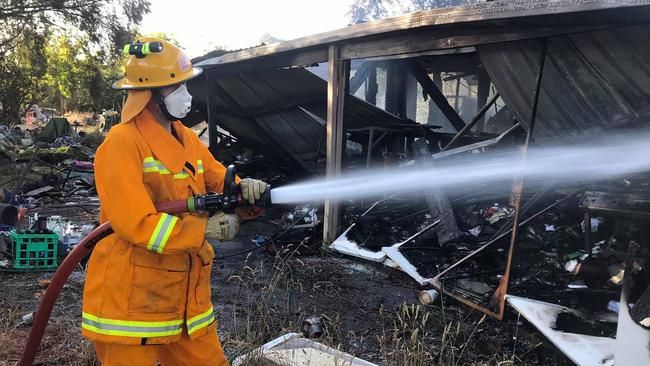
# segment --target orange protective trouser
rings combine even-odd
[[[99,342],[92,342],[102,366],[155,366],[159,360],[161,366],[230,366],[225,357],[217,333],[212,331],[194,340],[190,340],[185,331],[179,341],[170,344],[160,345],[127,345]]]

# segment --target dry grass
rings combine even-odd
[[[481,314],[456,306],[447,307],[445,303],[435,306],[427,306],[403,303],[395,309],[388,311],[382,306],[374,312],[366,306],[368,323],[377,325],[368,332],[360,328],[356,334],[357,325],[344,322],[336,311],[327,311],[332,307],[322,306],[322,314],[309,313],[301,299],[319,297],[325,301],[324,291],[336,292],[341,283],[331,283],[327,286],[322,280],[310,284],[300,271],[306,265],[291,252],[286,252],[272,259],[272,265],[247,264],[240,273],[227,279],[238,283],[239,292],[239,310],[221,312],[221,318],[230,317],[234,323],[222,337],[227,352],[233,358],[254,350],[263,344],[283,334],[299,331],[301,319],[306,315],[320,315],[325,326],[325,333],[316,341],[357,357],[381,364],[395,366],[446,365],[458,366],[471,365],[518,365],[539,364],[535,357],[527,357],[541,345],[537,336],[512,344],[518,334],[511,335],[508,324],[494,321]],[[256,353],[244,365],[251,366],[269,365],[260,354]],[[368,345],[367,338],[373,338],[374,344],[364,348],[358,344]]]
[[[78,326],[78,322],[74,320],[66,320],[61,322],[55,322],[49,325],[41,345],[40,350],[35,362],[44,365],[95,366],[99,366],[92,346],[90,342],[82,338]],[[22,354],[30,328],[21,323],[22,314],[14,309],[0,309],[0,366],[15,365]]]
[[[255,350],[265,343],[283,334],[299,331],[302,311],[300,300],[303,296],[313,296],[309,290],[318,289],[316,297],[319,291],[335,291],[336,284],[319,281],[306,290],[302,278],[294,274],[296,267],[303,266],[302,260],[294,258],[295,251],[285,251],[274,258],[271,266],[264,266],[262,262],[254,266],[246,265],[239,275],[231,276],[228,281],[237,281],[240,293],[237,297],[244,300],[238,309],[230,314],[222,314],[222,318],[226,316],[232,317],[234,327],[223,340],[225,348],[233,358]],[[439,346],[433,346],[440,337],[432,332],[430,321],[431,310],[418,305],[408,305],[404,304],[394,313],[387,313],[383,308],[373,316],[382,326],[376,333],[380,357],[385,365],[434,365],[442,353]],[[357,338],[353,330],[344,331],[340,314],[334,314],[320,314],[324,325],[324,333],[318,341],[329,346],[355,355],[355,348],[342,349],[345,338]],[[268,365],[260,353],[253,352],[245,364],[249,366]],[[450,347],[450,338],[443,336],[443,347]],[[356,354],[357,357],[366,358],[363,354]]]
[[[222,314],[221,318],[229,315],[233,321],[233,330],[224,341],[224,345],[230,352],[232,358],[242,355],[255,349],[272,339],[283,334],[296,330],[299,326],[295,314],[300,313],[300,305],[296,300],[297,294],[301,294],[304,290],[301,281],[291,275],[291,260],[295,251],[279,253],[268,270],[263,264],[250,265],[246,264],[240,274],[226,279],[230,282],[237,282],[240,293],[237,297],[242,303],[238,305],[237,310],[230,314]],[[253,354],[245,365],[266,365],[261,356]]]
[[[493,321],[460,307],[446,305],[426,306],[390,301],[396,294],[388,292],[381,296],[380,306],[373,308],[374,300],[366,298],[368,292],[377,291],[378,282],[365,283],[351,274],[341,275],[342,269],[328,258],[296,258],[294,251],[283,251],[274,258],[262,257],[255,260],[246,259],[242,269],[224,280],[238,292],[218,299],[221,338],[227,354],[233,359],[248,352],[281,335],[298,331],[305,315],[320,315],[324,324],[324,335],[317,341],[331,347],[369,361],[392,366],[441,365],[517,365],[536,364],[530,355],[540,346],[539,338],[527,339],[508,329],[509,325]],[[78,313],[81,300],[77,281],[65,294],[67,306],[61,308],[48,327],[38,361],[45,365],[98,366],[91,344],[80,336]],[[0,309],[0,366],[14,365],[21,353],[29,328],[18,324],[23,313],[15,309]],[[244,365],[255,366],[276,366],[256,353]],[[358,298],[351,298],[350,288],[362,288],[366,292],[357,294]],[[513,335],[520,339],[512,345]],[[320,275],[312,278],[307,273],[315,273]],[[542,361],[537,364],[555,364]]]
[[[378,341],[383,358],[387,364],[394,365],[430,365],[434,362],[436,349],[430,346],[433,336],[428,330],[430,313],[418,305],[411,305],[403,304],[399,309],[396,314],[386,314],[382,306],[378,314],[383,318],[388,317],[392,318],[392,328],[384,327],[380,335],[378,335]]]

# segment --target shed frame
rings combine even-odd
[[[544,39],[555,36],[650,23],[650,0],[502,0],[467,6],[427,10],[388,19],[364,23],[315,35],[226,54],[222,56],[203,60],[195,65],[203,68],[208,83],[222,76],[275,69],[303,67],[328,61],[327,122],[326,126],[327,178],[340,175],[345,134],[344,111],[350,88],[350,59],[373,59],[377,60],[457,53],[481,45],[532,39]],[[334,241],[339,231],[340,213],[336,202],[328,200],[325,205],[324,224],[324,245]],[[216,115],[213,98],[207,98],[211,149],[216,145]],[[432,91],[431,80],[424,78],[418,64],[409,63],[409,69],[428,92]],[[499,294],[500,304],[496,312],[481,310],[498,319],[503,319],[506,282]],[[452,114],[454,108],[446,108],[445,114],[458,131],[467,131],[459,117]],[[508,256],[507,273],[515,245],[518,220],[515,220]],[[513,194],[521,193],[523,182],[513,187]],[[210,94],[219,92],[209,86]],[[487,95],[483,93],[483,104],[487,101]],[[467,304],[479,309],[476,304]],[[353,87],[357,87],[358,79]]]

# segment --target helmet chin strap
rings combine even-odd
[[[164,99],[160,94],[158,90],[154,90],[154,100],[164,116],[170,121],[174,121],[178,120],[178,118],[171,115],[167,109]]]

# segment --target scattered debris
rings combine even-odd
[[[304,336],[309,339],[314,338],[320,338],[324,331],[324,326],[321,318],[317,316],[312,316],[305,319],[302,323],[301,327],[301,331]]]
[[[21,321],[22,319],[22,324],[27,326],[32,325],[35,316],[35,312],[31,312],[22,316]]]
[[[19,211],[18,207],[8,204],[0,203],[0,224],[9,225],[14,225],[18,221]]]
[[[290,333],[269,342],[261,347],[235,359],[232,366],[241,366],[249,364],[266,364],[282,366],[323,366],[336,365],[359,366],[377,366],[377,365],[324,345],[301,337],[295,333]]]
[[[289,248],[293,248],[302,253],[312,252],[318,248],[322,234],[322,223],[319,219],[318,208],[311,205],[297,206],[283,214],[274,232],[256,235],[251,239],[258,245],[265,245],[267,253],[274,254]]]
[[[420,302],[425,305],[430,305],[432,304],[438,299],[439,295],[438,291],[434,290],[435,289],[431,289],[429,290],[424,290],[420,292],[419,297]]]

